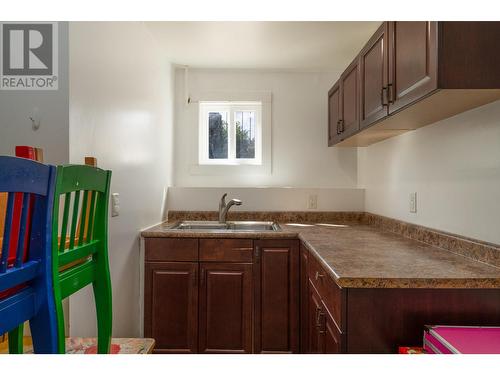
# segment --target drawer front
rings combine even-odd
[[[309,278],[320,294],[325,306],[335,321],[335,322],[341,331],[345,330],[343,326],[344,322],[342,318],[343,297],[344,295],[343,291],[335,282],[329,274],[312,254],[310,254],[308,262],[309,273]]]
[[[339,330],[336,323],[333,318],[328,312],[328,308],[324,313],[323,332],[324,338],[324,342],[323,353],[328,354],[342,354],[345,350],[345,334],[342,334]],[[323,300],[323,308],[327,308],[326,307]]]
[[[251,263],[253,255],[253,241],[250,239],[200,239],[200,249],[199,253],[200,257],[200,261],[210,262],[211,261],[234,262],[246,262]]]
[[[198,261],[198,239],[176,238],[145,238],[145,261]]]

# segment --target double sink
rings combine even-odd
[[[215,221],[180,221],[169,228],[172,230],[192,230],[215,231],[242,231],[251,232],[274,231],[280,231],[281,229],[276,222],[260,221],[229,221],[222,223]]]
[[[175,230],[195,230],[206,231],[245,232],[281,231],[281,229],[276,222],[264,221],[226,221],[227,213],[232,206],[237,206],[242,205],[242,201],[239,199],[231,199],[227,204],[225,200],[227,193],[225,193],[221,198],[219,205],[219,221],[182,221],[178,222],[168,229]]]

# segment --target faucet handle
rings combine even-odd
[[[227,193],[224,193],[221,198],[219,205],[220,208],[225,207],[226,203],[225,204],[225,199],[227,195]]]

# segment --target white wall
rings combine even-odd
[[[310,188],[228,188],[224,187],[212,188],[196,187],[192,188],[172,187],[168,190],[168,206],[169,210],[192,211],[217,211],[219,202],[222,194],[227,193],[227,201],[232,198],[237,198],[243,201],[242,206],[235,206],[230,210],[241,211],[364,211],[364,189]],[[317,209],[308,209],[308,202],[311,195],[317,196]]]
[[[327,93],[338,74],[232,70],[204,70],[190,69],[188,76],[188,93],[195,98],[204,92],[219,91],[263,91],[272,92],[272,173],[253,174],[241,176],[236,174],[210,175],[201,173],[194,168],[197,162],[198,132],[198,103],[185,104],[185,82],[183,69],[177,69],[175,84],[175,130],[174,185],[180,187],[251,187],[274,186],[328,188],[356,188],[357,178],[357,153],[355,149],[327,148]]]
[[[139,229],[161,222],[165,186],[171,182],[173,94],[173,80],[171,66],[151,37],[142,23],[94,22],[71,22],[70,27],[70,156],[71,162],[82,163],[84,156],[91,155],[97,157],[99,167],[113,170],[111,190],[120,194],[121,210],[120,216],[109,219],[109,250],[113,292],[113,336],[118,337],[133,337],[139,335]],[[87,288],[70,298],[70,323],[71,335],[87,336],[96,335],[95,313],[91,287]]]
[[[420,129],[373,145],[359,150],[358,159],[359,187],[365,188],[365,205],[366,211],[486,241],[500,243],[500,101],[487,105]],[[409,192],[417,192],[417,214],[409,213]]]
[[[43,148],[44,152],[44,161],[51,164],[60,164],[69,162],[68,95],[68,22],[60,22],[58,26],[59,58],[58,62],[59,76],[59,89],[55,91],[0,91],[0,155],[14,155],[16,145],[26,145]],[[40,128],[36,131],[32,130],[32,124],[30,118],[37,107],[40,120]]]

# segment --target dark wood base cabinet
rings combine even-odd
[[[252,264],[226,263],[200,263],[201,274],[199,296],[199,332],[198,336],[200,353],[252,353],[252,309],[253,305]]]
[[[500,289],[480,289],[340,288],[321,261],[298,240],[199,239],[146,238],[145,254],[144,335],[156,339],[156,353],[397,353],[398,346],[421,346],[424,326],[430,324],[500,326]]]
[[[299,240],[209,239],[146,238],[145,245],[144,335],[156,339],[155,353],[299,353],[299,330]]]
[[[301,298],[301,312],[306,312],[307,317],[302,317],[301,337],[302,346],[301,351],[305,353],[355,353],[359,354],[374,353],[386,354],[397,353],[399,346],[422,346],[423,329],[426,324],[460,325],[475,325],[496,326],[500,325],[500,289],[431,289],[383,288],[379,289],[339,288],[312,253],[304,254],[307,250],[302,246],[301,261],[307,261],[307,267],[301,266],[301,290],[307,293],[308,298]]]

